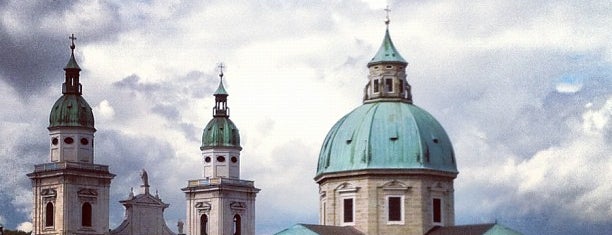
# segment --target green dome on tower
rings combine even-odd
[[[214,93],[215,99],[215,107],[213,107],[213,119],[211,119],[204,129],[202,137],[202,144],[200,148],[202,150],[218,147],[229,147],[241,149],[239,131],[233,122],[229,119],[229,108],[227,105],[227,98],[229,95],[223,85],[223,73],[222,69],[219,75],[220,81],[217,89]],[[224,65],[220,65],[221,70]]]
[[[81,70],[76,61],[74,54],[75,47],[74,42],[75,38],[73,34],[70,38],[73,41],[70,47],[72,51],[70,58],[67,64],[64,68],[65,72],[65,81],[62,86],[62,91],[63,95],[56,101],[50,113],[49,124],[49,129],[60,127],[81,127],[94,129],[94,117],[92,109],[82,96],[82,86],[79,81],[80,77],[79,73]]]
[[[82,96],[73,94],[65,94],[57,100],[54,105],[50,113],[49,123],[50,122],[49,128],[60,127],[77,127],[94,128],[94,117],[92,109]]]
[[[229,118],[219,117],[215,117],[211,119],[204,129],[202,137],[202,146],[199,148],[202,150],[210,148],[219,147],[229,147],[240,148],[240,138],[239,131],[233,122]]]

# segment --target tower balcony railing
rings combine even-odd
[[[206,186],[211,185],[222,185],[220,184],[232,185],[243,186],[254,187],[254,181],[226,178],[220,177],[216,177],[214,178],[210,178],[193,180],[189,180],[188,183],[188,187]]]
[[[35,165],[35,172],[40,172],[57,170],[70,169],[82,170],[95,171],[99,171],[108,172],[110,168],[106,165],[100,165],[87,163],[69,162],[56,162],[54,163],[47,163]]]

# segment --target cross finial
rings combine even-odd
[[[222,79],[223,76],[223,70],[225,67],[224,63],[222,62],[221,61],[218,65],[219,73],[220,71],[219,75]]]
[[[384,10],[386,13],[385,23],[387,26],[390,22],[389,14],[391,10],[388,5],[387,5],[385,9]]]
[[[75,49],[75,45],[74,42],[77,38],[73,35],[75,34],[73,34],[68,38],[71,39],[71,44],[70,48],[73,50]]]

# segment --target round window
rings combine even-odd
[[[225,157],[221,156],[218,156],[217,159],[218,162],[225,162]]]
[[[52,143],[53,145],[57,145],[59,141],[58,142],[58,138],[52,138]]]
[[[74,139],[70,137],[68,137],[64,139],[64,142],[67,144],[72,144],[74,141]]]
[[[80,141],[82,145],[88,145],[89,143],[88,139],[84,138],[83,137]]]
[[[211,158],[209,157],[205,157],[204,161],[207,163],[209,163],[211,160]]]
[[[237,157],[233,156],[232,158],[231,156],[231,161],[232,163],[236,163],[238,161]]]

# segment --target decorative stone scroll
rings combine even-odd
[[[78,197],[81,202],[86,202],[95,203],[97,198],[98,194],[97,190],[89,188],[81,188],[77,193]]]
[[[57,196],[57,192],[56,190],[52,188],[47,188],[49,189],[42,189],[40,194],[44,202],[47,203],[45,202],[55,201],[55,200]]]
[[[246,204],[243,202],[231,202],[230,204],[230,208],[233,210],[245,210],[246,208]]]
[[[194,207],[196,208],[199,214],[204,214],[209,213],[212,207],[210,203],[206,202],[197,202]]]

